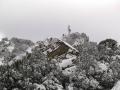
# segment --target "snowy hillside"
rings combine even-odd
[[[48,38],[42,41],[38,41],[35,43],[29,40],[27,40],[16,38],[9,39],[7,38],[3,38],[0,42],[0,90],[120,90],[119,84],[120,70],[120,47],[118,46],[116,41],[112,39],[107,39],[102,41],[98,44],[95,42],[90,41],[88,36],[84,33],[75,32],[75,33],[64,34],[62,38],[63,39],[55,38]]]

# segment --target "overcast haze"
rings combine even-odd
[[[44,39],[51,36],[56,37],[61,37],[62,33],[67,33],[67,27],[70,23],[72,31],[73,32],[78,32],[82,33],[83,32],[87,33],[88,36],[89,34],[90,40],[91,40],[99,42],[99,41],[104,39],[107,38],[113,38],[119,41],[120,43],[120,1],[118,0],[0,0],[0,32],[3,33],[10,38],[12,37],[16,37],[30,39],[34,41]]]

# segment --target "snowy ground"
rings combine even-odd
[[[76,71],[77,67],[76,66],[72,66],[72,67],[67,68],[61,72],[63,73],[63,74],[68,76],[74,74]]]
[[[0,65],[4,65],[3,60],[4,62],[4,57],[1,57],[0,60]]]
[[[119,80],[116,84],[111,90],[120,90],[120,82]]]
[[[76,57],[72,57],[72,58],[62,60],[61,64],[60,62],[59,65],[60,69],[61,68],[63,74],[66,75],[70,75],[74,74],[76,70],[76,66],[74,66],[73,61],[74,59],[75,61]]]
[[[71,58],[62,60],[61,64],[60,62],[59,64],[60,68],[65,68],[69,66],[72,66],[73,64],[73,60],[77,59],[75,58],[77,57],[73,57]]]

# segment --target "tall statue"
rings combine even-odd
[[[70,25],[68,25],[68,35],[70,35],[71,31]]]

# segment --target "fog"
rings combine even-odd
[[[44,39],[48,37],[61,37],[63,33],[67,33],[67,26],[71,24],[71,28],[72,32],[81,32],[79,33],[85,32],[90,38],[90,40],[99,42],[100,41],[106,38],[111,38],[116,39],[119,43],[120,41],[120,1],[118,0],[0,0],[0,32],[5,34],[8,38],[15,37],[30,39],[34,41],[40,40]]]

